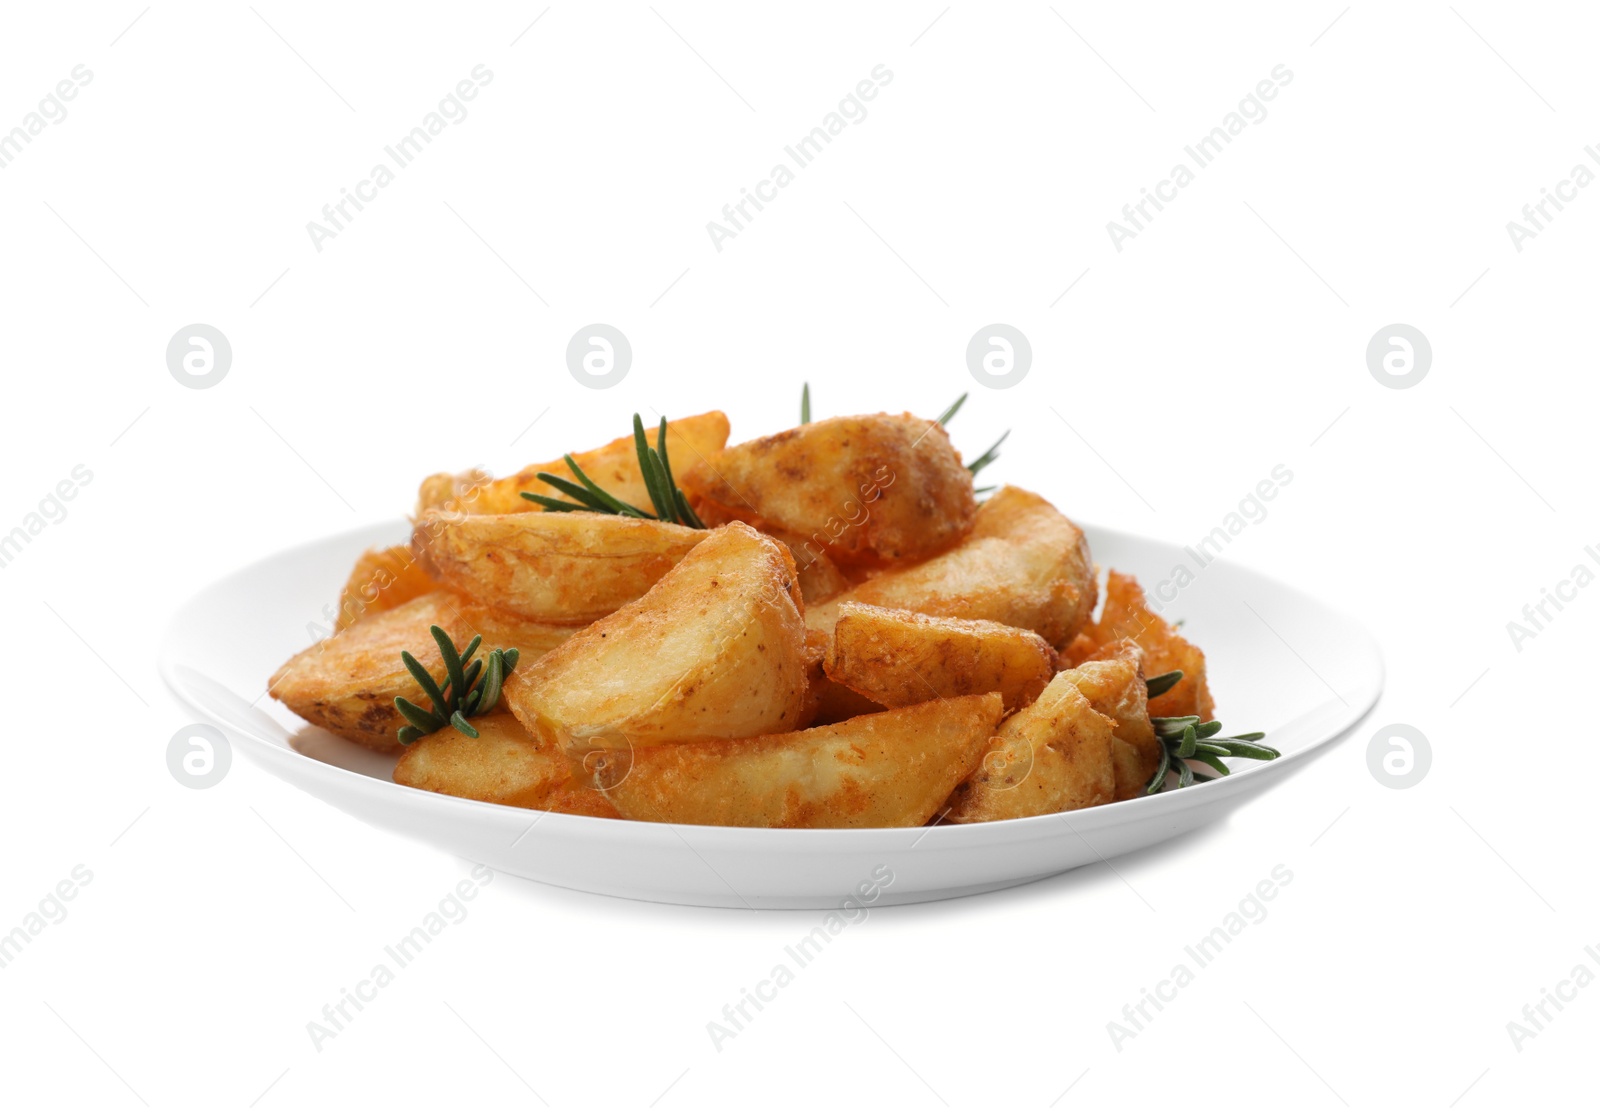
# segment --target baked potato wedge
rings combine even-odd
[[[1002,712],[999,696],[989,694],[929,702],[790,733],[635,749],[629,763],[596,776],[597,786],[626,819],[686,824],[786,828],[912,827],[926,823],[972,770]]]
[[[1108,657],[1083,662],[1080,666],[1062,671],[1089,700],[1095,711],[1113,720],[1112,757],[1115,776],[1114,800],[1123,800],[1141,795],[1160,763],[1161,745],[1155,734],[1147,707],[1146,680],[1141,666],[1142,654],[1135,642],[1125,640],[1112,646]]]
[[[412,544],[420,565],[441,584],[468,597],[539,622],[581,624],[600,618],[642,595],[705,537],[704,532],[667,522],[588,512],[543,514],[429,514],[416,521]]]
[[[854,582],[820,548],[793,535],[766,529],[769,535],[784,543],[789,549],[797,567],[802,598],[806,606],[832,599],[854,587]]]
[[[467,473],[460,476],[441,474],[424,479],[419,495],[418,516],[431,511],[456,511],[469,514],[505,514],[543,511],[543,507],[520,497],[523,491],[559,498],[567,497],[535,477],[545,471],[573,482],[577,480],[563,459],[530,465],[513,475],[495,480],[482,473]],[[617,439],[597,449],[571,454],[581,469],[602,488],[619,499],[647,511],[652,503],[640,469],[632,435]],[[718,410],[668,422],[667,450],[676,472],[724,448],[730,429],[727,416]],[[656,443],[653,428],[649,443]]]
[[[1143,591],[1135,577],[1114,571],[1108,573],[1105,605],[1099,620],[1088,627],[1068,648],[1065,655],[1067,665],[1115,655],[1124,638],[1135,642],[1143,653],[1143,668],[1147,678],[1182,669],[1183,680],[1149,703],[1149,715],[1157,717],[1199,716],[1202,722],[1214,719],[1214,703],[1207,683],[1204,653],[1178,633],[1177,628],[1149,609]]]
[[[552,741],[580,760],[592,750],[622,749],[700,738],[739,738],[795,728],[807,710],[805,634],[795,568],[786,547],[741,523],[695,534],[703,540],[641,597],[585,628],[543,659],[516,670],[505,682],[504,697],[517,718],[540,739]]]
[[[984,620],[1034,631],[1056,648],[1066,643],[1091,615],[1098,593],[1087,543],[1081,530],[1042,497],[1009,485],[1000,489],[978,509],[971,534],[956,548],[910,567],[885,571],[832,600],[807,608],[807,625],[831,633],[842,606],[850,601],[950,618]]]
[[[846,567],[925,558],[955,545],[971,528],[976,511],[972,477],[940,424],[910,415],[880,414],[819,420],[773,435],[739,444],[680,468],[680,485],[702,519],[711,525],[739,521],[798,540],[795,561],[805,563],[814,551]]]
[[[409,546],[408,545],[369,549],[358,560],[341,592],[335,629],[344,630],[366,615],[385,611],[436,589],[439,585],[417,562]]]
[[[380,613],[372,614],[290,659],[269,681],[268,692],[304,719],[346,739],[382,752],[400,749],[395,733],[405,721],[393,705],[397,696],[427,707],[429,702],[400,659],[401,651],[409,651],[436,679],[445,676],[444,664],[428,628],[438,624],[461,646],[479,633],[488,647],[519,648],[523,662],[529,663],[572,635],[574,628],[535,623],[480,606],[444,590],[436,590]]]
[[[507,712],[497,712],[471,720],[478,737],[473,739],[448,726],[406,747],[392,774],[397,784],[475,800],[519,807],[615,818],[618,814],[604,797],[591,787],[574,783],[572,763],[552,746],[538,742]]]
[[[951,794],[945,819],[953,823],[970,823],[1026,817],[1079,809],[1111,802],[1116,785],[1112,757],[1113,720],[1095,711],[1070,674],[1058,674],[1035,702],[1003,721],[971,777]]]
[[[1055,671],[1055,654],[1049,644],[1037,633],[983,620],[950,619],[847,601],[841,606],[825,661],[825,672],[833,680],[886,707],[901,707],[937,698],[999,692],[1008,712],[1030,703],[1045,689]]]

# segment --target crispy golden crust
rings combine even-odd
[[[740,523],[699,534],[704,540],[642,597],[584,629],[560,648],[526,669],[519,667],[506,682],[504,697],[521,722],[538,736],[569,746],[569,753],[598,748],[622,748],[696,738],[735,738],[794,728],[806,713],[806,653],[795,568],[785,547]]]
[[[882,572],[841,596],[807,610],[807,624],[817,630],[832,631],[841,606],[849,601],[960,619],[982,619],[1037,632],[1053,646],[1063,645],[1089,617],[1096,599],[1096,587],[1088,547],[1081,530],[1042,497],[1008,485],[986,501],[978,511],[972,533],[957,548],[914,566]]]
[[[470,514],[503,514],[541,511],[542,507],[520,497],[523,491],[565,499],[563,495],[535,477],[542,471],[573,481],[577,480],[562,458],[548,462],[530,465],[513,475],[492,481],[482,472],[466,473],[459,477],[441,474],[426,478],[419,493],[418,516],[435,510],[458,511]],[[571,454],[586,474],[611,495],[649,512],[652,504],[643,480],[632,435],[617,439],[598,449]],[[729,435],[728,417],[718,410],[669,422],[667,443],[668,455],[675,472],[722,449]],[[650,446],[655,446],[656,430],[648,430]]]
[[[956,785],[969,775],[1002,712],[998,695],[991,694],[925,703],[796,732],[732,741],[712,741],[634,750],[629,767],[611,772],[619,781],[601,778],[603,792],[625,818],[676,823],[756,827],[817,828],[905,827],[926,824]]]
[[[794,535],[770,530],[765,530],[769,535],[784,543],[789,549],[796,564],[803,601],[806,606],[825,601],[848,591],[855,583],[819,547],[807,544],[804,540]]]
[[[1115,800],[1123,800],[1140,795],[1159,765],[1161,745],[1156,737],[1147,708],[1145,677],[1141,668],[1142,652],[1130,639],[1108,646],[1108,656],[1062,671],[1089,700],[1095,711],[1114,720],[1112,756],[1115,773]]]
[[[1113,720],[1096,712],[1068,674],[1058,674],[1035,702],[1003,721],[971,778],[951,794],[946,819],[955,824],[1027,817],[1078,809],[1111,802],[1116,784],[1112,756]]]
[[[571,764],[552,747],[538,744],[509,713],[498,712],[471,720],[480,737],[473,739],[448,726],[407,746],[393,771],[394,782],[402,785],[475,800],[529,808],[542,808],[553,791],[571,780]]]
[[[365,615],[386,611],[436,589],[440,586],[416,561],[408,544],[379,549],[369,549],[358,560],[341,592],[335,630],[345,630]]]
[[[442,584],[473,599],[537,621],[567,624],[591,622],[640,597],[705,537],[704,532],[665,522],[586,512],[554,514],[448,514],[423,516],[415,525],[412,546],[420,564]]]
[[[743,522],[787,536],[800,564],[822,553],[844,567],[924,558],[955,545],[971,528],[976,510],[971,477],[941,426],[906,413],[825,419],[734,446],[681,470],[681,484],[702,518],[709,523]]]
[[[1164,694],[1149,702],[1149,715],[1159,717],[1198,715],[1203,722],[1214,718],[1214,705],[1206,679],[1205,657],[1198,647],[1184,639],[1172,625],[1148,608],[1144,594],[1135,577],[1112,571],[1108,574],[1106,600],[1100,619],[1069,647],[1065,657],[1068,664],[1116,655],[1118,644],[1125,639],[1134,641],[1143,652],[1143,669],[1148,678],[1181,669],[1185,678]]]
[[[460,647],[475,634],[482,634],[487,648],[518,648],[526,665],[571,635],[574,628],[537,624],[481,606],[440,589],[366,618],[292,658],[269,681],[269,693],[301,717],[344,738],[379,751],[398,750],[396,731],[405,722],[393,705],[397,696],[428,707],[426,698],[401,661],[400,652],[409,650],[436,679],[444,676],[444,665],[429,629],[433,624],[445,629]]]
[[[987,621],[941,618],[905,611],[849,602],[842,604],[824,665],[829,678],[886,707],[901,707],[935,698],[999,692],[1008,711],[1033,702],[1054,674],[1054,654],[1048,643],[1036,633]]]

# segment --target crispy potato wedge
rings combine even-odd
[[[1054,675],[1054,651],[1037,633],[982,620],[951,619],[851,602],[842,605],[825,661],[825,672],[833,680],[886,707],[901,707],[937,698],[999,692],[1008,712],[1034,701]]]
[[[392,773],[397,784],[470,799],[529,808],[542,808],[553,792],[571,780],[571,763],[551,746],[539,744],[508,712],[497,712],[471,720],[480,737],[471,739],[450,725],[407,746]]]
[[[999,696],[988,694],[929,702],[790,733],[735,740],[710,741],[635,749],[630,762],[597,776],[597,785],[625,818],[685,824],[793,828],[905,827],[926,824],[957,784],[967,779],[1002,713]]]
[[[539,622],[574,624],[593,621],[640,597],[705,537],[704,532],[676,524],[616,515],[572,512],[549,514],[430,514],[416,521],[412,545],[420,564],[440,583],[469,597]]]
[[[951,795],[945,819],[955,824],[1019,818],[1079,809],[1111,802],[1116,785],[1112,757],[1113,720],[1095,711],[1070,674],[1059,673],[1036,701],[1003,721],[972,776]]]
[[[1053,646],[1064,645],[1088,618],[1093,609],[1097,591],[1087,543],[1081,530],[1043,498],[1016,487],[1003,487],[979,508],[972,533],[956,548],[914,566],[885,571],[835,599],[807,609],[807,624],[815,629],[832,632],[841,607],[850,601],[950,618],[987,620],[1036,632]]]
[[[681,485],[703,520],[713,524],[740,521],[799,540],[797,564],[811,555],[803,553],[809,546],[845,567],[925,558],[951,547],[970,531],[976,511],[972,479],[941,425],[909,415],[878,414],[821,420],[734,446],[680,470]]]
[[[530,465],[513,475],[492,481],[484,473],[468,473],[458,477],[441,474],[424,479],[419,496],[418,515],[437,510],[456,511],[471,514],[505,514],[543,511],[540,506],[520,497],[523,491],[560,498],[567,498],[535,476],[544,471],[575,482],[576,478],[562,459],[548,462]],[[648,511],[652,504],[640,470],[632,434],[593,450],[571,454],[586,474],[611,495]],[[730,429],[727,416],[718,410],[668,422],[667,452],[675,473],[724,448]],[[656,430],[649,429],[649,442],[654,447]]]
[[[1108,573],[1105,605],[1100,618],[1084,632],[1086,637],[1068,647],[1067,661],[1071,664],[1114,655],[1121,640],[1130,639],[1143,651],[1143,669],[1148,678],[1181,669],[1185,676],[1176,686],[1149,702],[1149,715],[1159,717],[1198,715],[1203,722],[1214,718],[1214,706],[1206,677],[1205,657],[1199,648],[1182,637],[1174,626],[1148,608],[1145,596],[1135,577],[1114,571]]]
[[[523,656],[517,672],[571,635],[575,628],[535,623],[486,608],[440,589],[370,616],[290,659],[269,681],[269,693],[301,717],[344,738],[379,751],[399,750],[396,731],[405,722],[393,704],[397,696],[427,707],[429,702],[400,659],[401,651],[410,651],[436,679],[444,676],[444,665],[428,628],[437,624],[460,645],[481,633],[488,647],[518,648]]]
[[[794,535],[769,530],[765,532],[787,545],[797,566],[802,597],[806,606],[825,601],[848,591],[855,583],[823,552],[813,544],[809,544]]]
[[[525,808],[616,818],[618,813],[598,790],[574,782],[572,763],[553,746],[537,741],[507,712],[497,712],[471,720],[480,737],[473,739],[448,726],[406,747],[393,772],[397,784],[470,799]]]
[[[1146,784],[1158,768],[1161,748],[1148,714],[1145,678],[1141,665],[1142,653],[1135,642],[1125,640],[1111,646],[1109,657],[1083,662],[1080,666],[1062,671],[1089,700],[1095,711],[1113,720],[1112,757],[1115,776],[1114,800],[1122,800],[1142,795]]]
[[[795,728],[805,713],[807,659],[796,572],[787,548],[741,523],[697,534],[704,540],[639,599],[590,625],[552,653],[507,678],[504,693],[509,707],[529,730],[580,758],[593,749],[622,749],[697,738],[738,738]]]
[[[379,549],[370,549],[359,558],[340,595],[335,630],[345,630],[365,615],[385,611],[438,588],[438,584],[417,562],[408,544]]]

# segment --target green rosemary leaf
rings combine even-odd
[[[395,697],[394,706],[411,725],[424,734],[439,730],[445,725],[446,720],[419,707],[403,697]]]
[[[474,689],[476,680],[480,675],[484,662],[480,660],[471,663],[470,667],[465,672],[463,683],[463,697],[470,695]]]
[[[968,393],[964,392],[961,396],[954,401],[936,420],[938,425],[948,425],[949,421],[957,414],[968,397]]]
[[[1169,691],[1181,681],[1184,675],[1182,670],[1174,670],[1146,680],[1147,697],[1152,699],[1160,696]]]
[[[655,510],[656,519],[670,522],[676,520],[675,507],[659,461],[649,446],[640,417],[637,413],[633,416],[633,433],[636,453],[645,487]]]
[[[463,664],[470,662],[483,641],[481,635],[475,635],[465,650],[460,653],[460,657]],[[471,679],[469,675],[467,682],[469,689],[471,684]]]
[[[1151,717],[1151,723],[1157,732],[1170,731],[1175,734],[1180,734],[1183,728],[1191,725],[1198,726],[1201,722],[1198,716],[1191,715],[1178,717]]]
[[[560,500],[537,494],[526,492],[520,492],[521,497],[544,507],[548,510],[561,512],[582,511],[591,511],[595,508],[586,505]]]
[[[439,647],[446,669],[451,691],[452,707],[459,702],[465,691],[464,678],[460,657],[453,642],[448,635],[441,627],[435,625],[430,627],[430,633]]]
[[[1227,756],[1232,753],[1227,747],[1211,742],[1198,742],[1195,744],[1197,753],[1214,755],[1215,756]]]
[[[1266,733],[1258,731],[1231,736],[1229,737],[1246,742],[1257,742],[1266,737]]]
[[[613,513],[605,503],[593,495],[588,488],[553,473],[539,472],[535,477],[582,504],[585,509],[607,513]]]
[[[470,716],[478,714],[478,707],[481,697],[482,688],[474,688],[469,694],[462,706],[461,712],[468,716]]]
[[[1173,762],[1173,769],[1178,777],[1177,787],[1181,789],[1194,784],[1194,772],[1183,759],[1179,758]]]
[[[439,686],[430,675],[410,653],[402,650],[401,655],[403,663],[433,704],[435,713],[441,718],[446,714],[446,701]]]
[[[1163,788],[1170,765],[1170,756],[1167,748],[1164,745],[1161,749],[1157,769],[1151,779],[1146,783],[1145,790],[1146,795],[1157,793]]]
[[[1174,756],[1180,759],[1194,757],[1198,744],[1196,728],[1191,725],[1185,728],[1180,741],[1174,749]]]
[[[970,473],[975,476],[982,470],[995,461],[999,455],[998,451],[1000,447],[1009,436],[1009,429],[984,453],[967,466]]]
[[[507,675],[515,668],[520,656],[520,651],[516,648],[511,648],[503,651],[504,668],[503,673]]]
[[[613,513],[640,518],[649,518],[653,517],[640,509],[613,497],[587,476],[570,454],[566,454],[563,459],[573,474],[595,498]]]
[[[1225,776],[1230,773],[1228,767],[1223,763],[1219,757],[1212,755],[1197,753],[1194,759],[1205,764],[1216,770],[1219,775]]]
[[[408,724],[400,728],[397,733],[398,740],[403,745],[407,747],[419,739],[425,737],[425,733],[414,726]]]
[[[1220,721],[1213,720],[1208,722],[1197,725],[1195,729],[1197,737],[1201,739],[1208,739],[1218,734],[1222,728]]]
[[[981,487],[974,487],[974,495],[982,495],[997,490],[997,485],[988,485]]]
[[[811,421],[811,408],[809,386],[809,382],[803,384],[801,403],[800,416],[800,424],[809,424]]]
[[[1247,743],[1234,743],[1228,746],[1228,754],[1233,757],[1239,757],[1265,761],[1275,759],[1281,756],[1275,749],[1257,746]]]
[[[462,734],[472,738],[479,738],[480,734],[468,721],[462,711],[456,711],[451,718],[451,724]]]
[[[656,453],[659,458],[665,480],[665,489],[670,494],[675,494],[677,490],[668,455],[667,444],[668,422],[663,415],[657,428]]]
[[[686,525],[696,529],[707,529],[706,525],[688,503],[682,491],[674,488],[674,496],[681,521]]]
[[[499,649],[490,654],[482,685],[477,691],[478,702],[475,714],[486,714],[494,708],[500,697],[505,667],[505,654]]]

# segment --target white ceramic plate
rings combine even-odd
[[[694,905],[763,908],[835,908],[865,885],[878,903],[906,903],[972,894],[1018,885],[1150,846],[1217,820],[1243,801],[1284,781],[1316,751],[1347,733],[1374,704],[1383,684],[1383,665],[1376,644],[1359,624],[1298,590],[1221,560],[1205,566],[1164,613],[1186,621],[1185,630],[1205,651],[1219,715],[1228,731],[1264,730],[1283,757],[1267,764],[1233,760],[1234,774],[1211,783],[1077,812],[985,824],[908,829],[798,831],[679,826],[550,814],[434,794],[392,783],[393,760],[307,725],[265,695],[266,678],[282,663],[328,630],[338,589],[363,548],[404,541],[410,526],[396,522],[346,533],[273,556],[212,585],[178,611],[161,649],[160,670],[174,693],[204,721],[224,731],[233,748],[285,780],[361,819],[524,878],[600,894]],[[1152,590],[1181,563],[1195,571],[1197,562],[1178,547],[1112,531],[1086,528],[1095,559],[1103,567],[1133,572]]]

